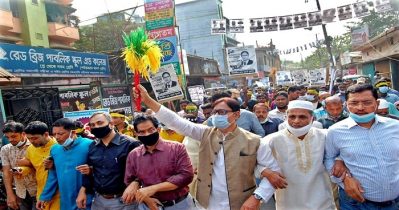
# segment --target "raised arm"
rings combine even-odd
[[[204,133],[207,128],[207,126],[200,124],[195,124],[186,120],[182,118],[178,115],[170,110],[164,107],[156,101],[149,96],[147,91],[143,86],[139,85],[138,87],[141,95],[142,102],[155,112],[156,112],[155,117],[164,124],[178,133],[182,135],[190,137],[196,140],[201,141],[202,137]],[[137,89],[133,88],[134,99],[138,97]]]

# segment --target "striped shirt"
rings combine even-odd
[[[337,123],[330,127],[326,140],[325,153],[325,158],[324,163],[328,172],[331,172],[336,157],[340,156],[355,179],[359,181],[365,193],[362,194],[365,199],[377,202],[381,202],[393,200],[399,196],[399,123],[395,120],[384,117],[376,116],[376,120],[369,130],[360,126],[350,117],[342,121]],[[333,182],[337,183],[342,187],[344,187],[343,183],[338,179],[332,177]]]

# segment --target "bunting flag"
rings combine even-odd
[[[301,13],[303,14],[298,14],[294,15],[294,25],[295,29],[299,28],[303,28],[308,27],[308,22],[306,13]]]
[[[322,19],[323,24],[335,22],[336,20],[336,8],[331,8],[333,9],[329,9],[323,10],[323,14]]]
[[[362,17],[367,16],[371,14],[370,9],[370,7],[367,1],[361,1],[363,2],[358,2],[353,4],[354,9],[355,17]]]
[[[341,21],[353,18],[352,9],[351,5],[349,4],[350,5],[346,5],[338,7],[338,17],[340,21]]]
[[[383,12],[392,10],[392,7],[390,3],[390,0],[376,0],[374,1],[375,11],[378,12]]]
[[[229,22],[229,31],[227,32],[232,33],[244,33],[244,19],[230,19]]]
[[[226,19],[212,19],[211,22],[212,26],[211,27],[211,34],[226,34]]]

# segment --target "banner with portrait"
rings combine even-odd
[[[161,66],[159,70],[155,75],[150,72],[150,82],[152,87],[155,94],[156,100],[161,103],[162,103],[179,99],[184,98],[183,92],[178,82],[178,79],[173,65],[172,64],[168,64],[168,65]]]
[[[212,19],[211,22],[211,34],[226,34],[226,19]]]
[[[265,77],[259,80],[262,84],[264,84],[265,87],[268,88],[270,87],[270,84],[269,77]]]
[[[203,101],[205,90],[203,85],[199,85],[195,86],[191,86],[187,87],[188,91],[190,95],[191,101],[196,104],[199,105],[203,103]]]
[[[227,50],[227,60],[228,64],[229,74],[231,78],[238,77],[258,76],[257,65],[255,50],[254,46],[243,46],[241,47],[229,47],[225,50]]]
[[[244,19],[230,19],[229,26],[229,32],[232,33],[244,33]]]
[[[326,69],[324,68],[320,68],[322,69],[309,70],[309,77],[311,86],[324,85],[326,85]]]
[[[291,75],[293,80],[293,84],[297,85],[301,85],[308,86],[309,82],[309,80],[307,70],[294,70],[296,71],[292,71]]]
[[[277,71],[276,75],[277,85],[280,85],[287,86],[292,84],[291,73],[290,71]]]

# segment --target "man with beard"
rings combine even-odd
[[[277,108],[269,112],[269,117],[274,118],[278,118],[284,121],[285,120],[287,107],[289,102],[288,98],[288,94],[285,92],[281,91],[276,94],[275,95],[275,101]]]
[[[257,117],[261,125],[265,131],[265,136],[278,131],[278,126],[283,122],[281,119],[277,118],[272,118],[268,116],[269,111],[269,107],[263,103],[259,103],[255,105],[253,109],[255,114]]]
[[[9,141],[11,143],[6,145],[1,148],[1,158],[2,162],[4,179],[4,184],[6,189],[7,195],[7,204],[9,208],[15,209],[26,210],[30,210],[35,209],[36,203],[36,193],[37,183],[34,175],[34,171],[31,169],[29,173],[22,177],[22,169],[17,165],[17,160],[25,157],[28,148],[31,144],[23,131],[25,127],[20,123],[14,122],[10,122],[5,124],[2,131]],[[15,191],[14,193],[13,186],[13,182],[15,185]]]
[[[349,116],[344,110],[341,99],[337,96],[333,96],[326,99],[325,100],[325,110],[326,110],[328,114],[327,115],[322,117],[316,120],[322,124],[324,129],[327,129],[334,124],[345,119]]]
[[[337,95],[341,100],[344,103],[346,100],[345,96],[346,94],[347,87],[345,83],[339,83],[338,86],[338,93],[336,93],[336,97]]]
[[[89,125],[92,133],[97,139],[90,144],[89,149],[87,164],[79,166],[78,169],[83,175],[83,185],[80,190],[78,197],[76,201],[79,208],[84,208],[87,202],[87,198],[86,194],[90,192],[90,190],[94,188],[95,192],[95,198],[92,204],[92,209],[101,210],[105,209],[126,210],[134,207],[134,203],[127,202],[126,186],[124,183],[124,178],[127,154],[141,144],[132,137],[126,135],[120,134],[113,129],[114,124],[110,115],[108,112],[96,112],[91,116]]]
[[[31,144],[28,148],[25,158],[17,161],[20,166],[28,166],[34,168],[36,172],[37,188],[37,194],[36,198],[40,198],[41,195],[45,187],[48,176],[48,170],[45,169],[47,164],[43,164],[49,156],[51,148],[57,143],[56,139],[50,136],[49,133],[48,127],[45,123],[38,121],[34,121],[27,125],[24,131]],[[47,202],[43,210],[60,209],[60,194],[57,189],[51,200]],[[24,168],[22,170],[22,176],[29,171]]]
[[[138,208],[141,210],[158,209],[158,205],[164,206],[162,209],[168,210],[170,209],[177,210],[194,210],[196,209],[188,187],[192,180],[194,175],[192,166],[188,155],[184,145],[175,142],[162,140],[159,135],[160,129],[158,126],[158,120],[151,116],[139,116],[134,121],[134,128],[138,135],[138,138],[143,144],[128,154],[126,166],[125,181],[127,186],[126,193],[128,197],[127,203],[131,202],[135,200],[140,203]]]
[[[53,134],[58,143],[51,148],[50,155],[53,159],[53,167],[49,171],[49,175],[44,189],[39,199],[38,198],[37,208],[40,209],[47,204],[46,202],[50,201],[58,188],[62,197],[61,202],[61,210],[76,210],[78,209],[76,201],[79,191],[82,185],[82,174],[75,168],[86,163],[88,155],[88,150],[89,146],[93,141],[87,138],[77,137],[75,129],[75,123],[71,120],[67,118],[61,118],[54,122],[52,126],[53,128]],[[90,194],[86,205],[87,209],[91,209],[91,202],[94,195]]]
[[[296,100],[289,103],[287,111],[287,128],[276,133],[269,135],[262,139],[269,145],[273,153],[281,168],[281,173],[275,172],[269,169],[257,167],[261,174],[268,179],[275,188],[280,190],[276,190],[276,209],[314,209],[335,210],[329,176],[323,164],[323,158],[326,135],[323,130],[312,128],[313,116],[313,106],[310,102],[304,101]]]

